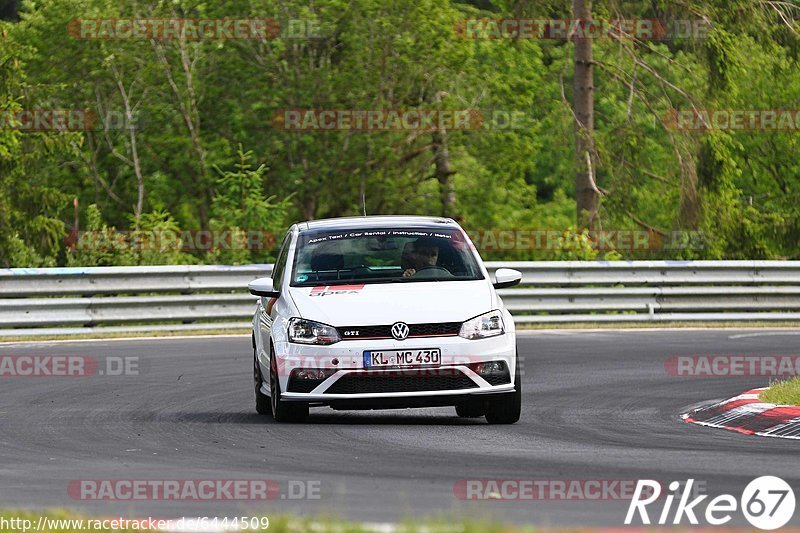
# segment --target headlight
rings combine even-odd
[[[480,339],[504,334],[504,324],[500,311],[495,310],[469,320],[463,323],[458,336],[468,339]]]
[[[331,326],[317,322],[300,318],[292,318],[289,320],[288,333],[289,341],[295,343],[319,345],[329,345],[340,341],[341,339],[336,329]]]

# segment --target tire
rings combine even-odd
[[[515,388],[515,393],[504,394],[488,402],[485,416],[489,424],[514,424],[519,420],[521,413],[521,378],[519,368],[519,359],[516,355],[515,378],[514,382]]]
[[[466,403],[457,405],[455,406],[455,410],[458,417],[463,418],[478,418],[484,416],[486,412],[484,404],[470,401]]]
[[[308,404],[284,402],[281,401],[281,394],[276,358],[272,346],[270,346],[270,411],[275,422],[298,422],[303,420],[308,416],[309,412]]]
[[[254,339],[253,337],[254,365],[254,372],[255,404],[256,412],[260,415],[267,415],[271,414],[270,397],[261,392],[261,387],[263,383],[263,377],[258,362]]]

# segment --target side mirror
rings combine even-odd
[[[250,282],[248,285],[249,292],[254,295],[262,297],[273,298],[279,297],[279,291],[274,288],[273,285],[272,278],[259,278]]]
[[[499,289],[508,288],[519,284],[522,279],[522,273],[516,270],[504,268],[500,268],[495,273],[495,281],[493,284],[494,288]]]

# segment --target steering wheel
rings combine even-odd
[[[428,265],[416,270],[416,272],[411,278],[426,279],[447,278],[453,276],[451,272],[446,268],[441,266],[435,265]],[[438,275],[437,273],[442,273]]]
[[[450,271],[446,268],[438,265],[427,265],[415,270],[418,273],[427,270],[438,270],[447,272],[449,275]]]

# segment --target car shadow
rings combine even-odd
[[[341,412],[321,412],[315,413],[313,408],[308,418],[300,422],[283,424],[275,422],[272,416],[246,412],[195,412],[159,413],[158,422],[181,423],[198,423],[220,425],[254,425],[258,424],[291,425],[312,425],[317,424],[340,425],[432,425],[457,426],[486,425],[485,418],[460,418],[455,415],[449,416],[436,415],[428,416],[398,412],[361,412],[357,411]]]
[[[180,412],[176,413],[158,413],[157,422],[182,423],[201,423],[218,425],[223,424],[237,425],[242,424],[262,424],[266,422],[272,421],[272,417],[262,415],[252,412]]]
[[[476,418],[460,418],[454,415],[450,416],[422,416],[414,414],[378,412],[360,412],[322,413],[316,414],[312,412],[302,424],[362,425],[434,425],[459,426],[486,425],[484,417]],[[271,417],[270,421],[274,423]]]

